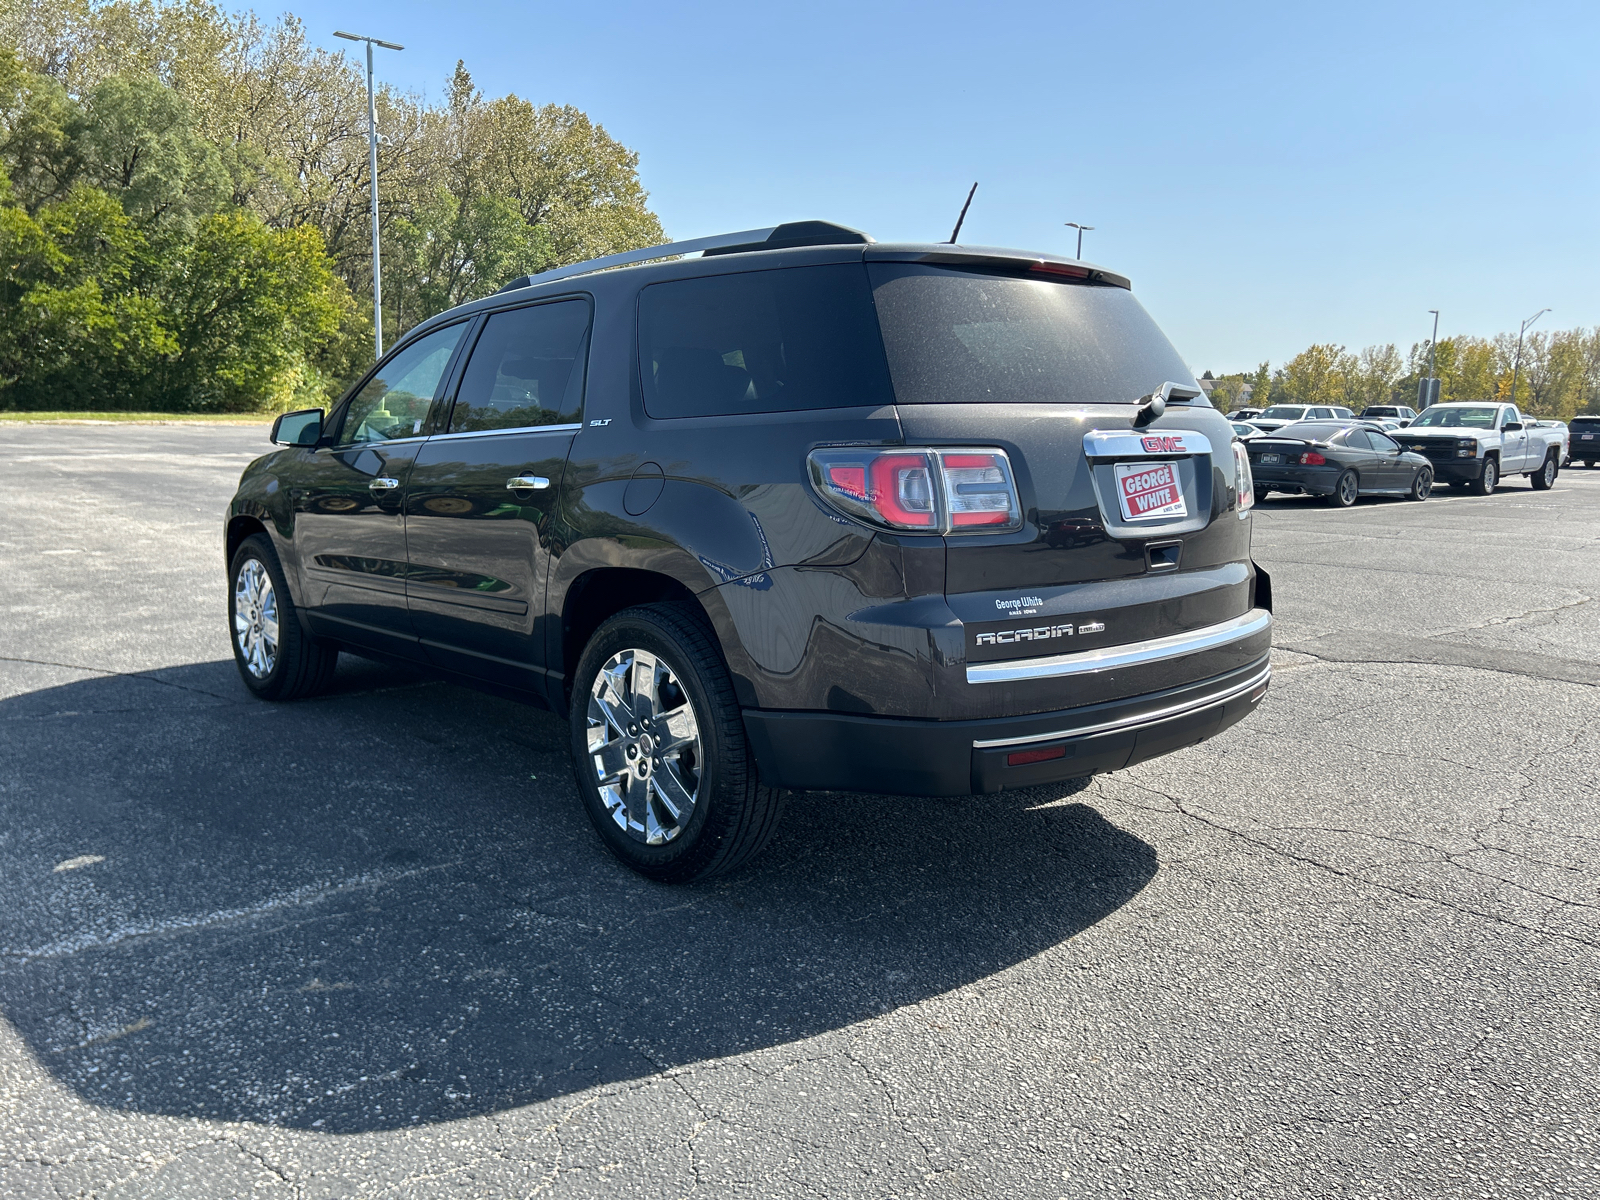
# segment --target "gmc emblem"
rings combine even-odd
[[[1154,436],[1146,436],[1140,440],[1145,453],[1186,453],[1181,437],[1171,436],[1158,437]]]

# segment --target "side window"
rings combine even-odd
[[[1368,450],[1372,448],[1367,431],[1352,429],[1347,431],[1342,440],[1350,448],[1361,450]]]
[[[389,357],[346,406],[340,430],[335,436],[335,443],[343,445],[387,440],[416,435],[438,391],[455,348],[465,330],[464,322],[435,331],[413,342]]]
[[[1401,452],[1401,447],[1385,434],[1369,431],[1368,436],[1374,448],[1383,453],[1397,454]]]
[[[654,284],[641,290],[639,304],[640,367],[645,411],[655,418],[671,418],[793,411],[893,403],[894,395],[867,274],[862,264],[798,267],[693,278]]]
[[[1317,407],[1309,410],[1307,416],[1311,418],[1324,419],[1331,419],[1334,415],[1333,410],[1329,408]]]
[[[448,428],[451,433],[521,428],[575,423],[581,413],[590,307],[586,300],[566,300],[495,313],[489,317],[474,347],[461,380]]]

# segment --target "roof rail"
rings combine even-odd
[[[704,254],[723,254],[811,245],[870,244],[874,239],[860,231],[822,221],[788,222],[779,226],[711,236],[618,253],[553,269],[538,274],[519,277],[498,290],[496,294],[613,268],[700,252]]]

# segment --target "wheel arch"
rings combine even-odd
[[[740,670],[745,658],[722,599],[713,588],[697,593],[675,576],[638,566],[594,566],[577,575],[564,587],[558,632],[563,710],[570,699],[571,680],[586,644],[604,621],[628,608],[655,603],[674,603],[689,609],[705,624],[728,664],[741,705],[754,703],[747,670]]]
[[[244,540],[257,533],[269,533],[265,522],[257,516],[248,513],[236,514],[230,517],[226,527],[225,542],[225,564],[231,565],[234,555]]]

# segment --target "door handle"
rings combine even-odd
[[[369,484],[369,490],[375,492],[386,492],[399,486],[399,482],[396,478],[378,477],[371,480]]]
[[[545,489],[550,486],[550,480],[544,477],[534,476],[518,476],[510,479],[506,485],[508,490],[536,490]]]

